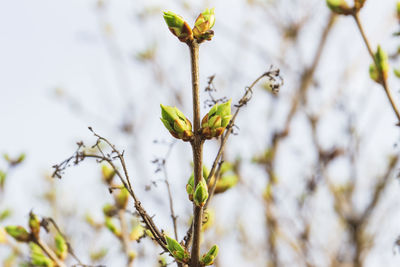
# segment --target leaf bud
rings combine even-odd
[[[166,23],[170,31],[182,42],[186,42],[190,40],[193,40],[193,34],[191,29],[187,22],[180,16],[170,11],[164,12],[163,16]]]
[[[192,126],[190,122],[184,115],[180,110],[175,107],[161,105],[161,116],[162,114],[161,120],[165,126],[171,134],[173,136],[178,139],[182,139],[184,141],[191,141],[193,134],[192,130]]]
[[[217,245],[215,245],[205,254],[204,254],[200,261],[202,265],[206,266],[211,265],[213,264],[216,257],[219,249]]]
[[[203,207],[208,197],[208,189],[207,184],[204,178],[203,177],[197,185],[195,191],[193,195],[194,203],[197,205],[195,206]]]

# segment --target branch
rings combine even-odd
[[[90,127],[89,128],[98,139],[96,143],[92,148],[97,148],[100,154],[91,154],[80,150],[85,147],[82,142],[78,142],[78,148],[74,154],[70,157],[59,164],[53,166],[54,170],[52,177],[56,177],[61,178],[63,172],[66,168],[70,166],[71,162],[75,165],[79,164],[82,161],[86,158],[93,158],[100,162],[107,161],[114,170],[116,174],[119,178],[121,182],[128,191],[130,195],[134,201],[134,205],[136,210],[139,214],[146,226],[153,235],[156,242],[163,248],[165,252],[169,252],[166,246],[166,242],[163,235],[157,227],[154,222],[151,216],[148,215],[148,214],[142,206],[141,203],[134,192],[132,187],[130,181],[127,169],[124,158],[123,151],[122,153],[109,141],[105,138],[99,135]],[[112,152],[106,155],[101,149],[99,145],[102,140],[110,147]],[[115,165],[113,161],[118,158],[123,170],[122,174]]]
[[[398,120],[398,121],[397,125],[400,126],[400,113],[399,109],[396,104],[392,95],[388,84],[386,79],[383,76],[381,72],[380,75],[382,78],[381,77],[380,82],[381,85],[384,89],[387,97],[396,116]],[[376,64],[373,50],[372,49],[369,41],[365,33],[359,17],[359,12],[357,9],[352,15],[356,23],[364,42],[371,57],[374,63],[375,64]]]

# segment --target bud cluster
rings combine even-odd
[[[374,63],[370,65],[369,70],[370,77],[375,81],[375,82],[380,83],[384,80],[386,80],[388,76],[389,67],[388,58],[387,54],[383,51],[379,45],[378,46],[377,50],[374,56]]]
[[[200,261],[203,266],[213,265],[211,264],[213,264],[216,257],[219,249],[217,245],[215,245],[205,254],[204,254]]]
[[[231,112],[231,99],[225,103],[219,104],[218,103],[213,106],[207,114],[203,117],[201,125],[202,127],[202,134],[205,139],[212,139],[210,138],[221,136],[225,129],[228,125],[232,117]]]
[[[190,255],[188,251],[183,248],[176,240],[167,236],[165,236],[166,241],[167,245],[167,248],[171,254],[172,254],[175,259],[181,262],[188,263],[190,259]]]
[[[207,9],[198,16],[195,22],[194,28],[192,30],[187,22],[180,16],[170,11],[164,12],[164,19],[170,31],[182,42],[188,42],[196,39],[197,43],[200,43],[206,40],[211,40],[214,34],[214,33],[211,29],[215,23],[215,19],[214,8],[210,9]]]
[[[178,108],[169,106],[165,106],[161,104],[161,116],[162,114],[161,120],[166,128],[168,129],[172,136],[178,139],[182,139],[184,141],[190,141],[193,136],[192,127],[191,123]]]
[[[327,0],[326,2],[328,7],[332,10],[331,11],[337,14],[344,15],[348,15],[352,14],[353,10],[347,3],[346,0]]]

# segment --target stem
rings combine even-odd
[[[49,248],[46,243],[45,243],[40,239],[36,239],[38,240],[34,240],[34,241],[45,253],[58,267],[66,267],[66,266],[57,256],[52,249]]]
[[[202,137],[200,131],[200,110],[199,87],[199,45],[195,39],[188,42],[191,58],[192,91],[193,99],[193,126],[194,138],[191,143],[193,152],[194,172],[194,184],[195,188],[200,181],[202,177],[202,154],[203,142]],[[200,267],[199,259],[200,255],[200,238],[202,222],[202,218],[203,208],[197,206],[193,203],[193,216],[193,240],[191,254],[191,260],[190,267]]]
[[[398,120],[398,121],[397,125],[400,126],[400,112],[398,108],[395,103],[387,82],[386,78],[383,77],[383,73],[380,73],[381,79],[380,83],[384,89],[388,99],[396,116]],[[371,47],[370,43],[364,31],[363,27],[359,18],[358,12],[353,12],[353,17],[356,23],[364,42],[367,47],[369,53],[374,63],[376,64],[373,51]]]
[[[120,238],[122,245],[123,250],[128,260],[128,266],[133,266],[133,259],[131,259],[129,254],[130,254],[129,246],[128,231],[126,222],[125,217],[125,210],[122,209],[118,211],[118,216],[120,221],[121,231],[121,236]]]

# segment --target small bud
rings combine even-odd
[[[116,199],[116,206],[120,209],[125,209],[127,206],[129,198],[129,194],[128,190],[124,187],[122,188],[121,188],[116,196],[115,201]]]
[[[37,215],[36,215],[31,211],[29,214],[29,226],[30,230],[34,237],[38,239],[39,238],[40,226],[40,221]]]
[[[196,205],[197,206],[204,206],[205,203],[208,197],[208,189],[207,184],[204,178],[202,178],[200,182],[197,185],[195,191],[193,195],[194,202]]]
[[[332,12],[339,14],[347,15],[351,13],[352,11],[345,0],[327,0],[326,2],[328,7],[330,8]]]
[[[116,237],[120,237],[121,236],[121,232],[117,227],[112,220],[112,218],[108,217],[106,217],[105,220],[105,225]]]
[[[191,29],[186,21],[180,16],[170,11],[164,12],[163,16],[166,23],[170,31],[182,42],[186,42],[189,40],[193,40],[193,34]]]
[[[219,250],[217,245],[215,245],[205,254],[204,254],[200,261],[202,265],[206,266],[211,265],[212,265],[218,253],[218,249]]]
[[[203,178],[207,180],[208,177],[210,172],[208,169],[204,164],[202,170],[203,168]]]
[[[357,11],[359,11],[364,5],[366,1],[367,0],[355,0],[354,2],[354,6]]]
[[[225,103],[220,104],[216,104],[212,107],[208,113],[202,120],[202,133],[204,138],[209,139],[220,136],[228,125],[232,117],[231,112],[231,99]]]
[[[153,234],[149,229],[145,229],[144,233],[145,231],[145,235],[154,240],[155,239]]]
[[[211,29],[214,25],[215,23],[215,19],[214,8],[210,9],[207,9],[199,15],[195,22],[195,25],[193,29],[193,34],[194,38],[196,38],[199,43],[204,41],[205,40],[209,40],[213,37],[214,33]]]
[[[378,83],[380,83],[380,76],[375,64],[371,64],[369,67],[369,74],[371,79]]]
[[[3,156],[6,161],[12,166],[15,166],[21,163],[25,160],[26,155],[25,153],[21,153],[17,158],[11,158],[8,154],[4,154]]]
[[[12,213],[10,209],[6,209],[0,212],[0,222],[10,217]]]
[[[176,259],[182,262],[188,263],[187,262],[189,261],[190,257],[189,253],[174,239],[167,236],[165,236],[165,237],[167,243],[167,247],[170,252],[174,257]]]
[[[54,267],[55,265],[51,259],[47,257],[39,246],[32,242],[29,243],[31,244],[29,244],[31,252],[30,253],[31,264],[34,266],[45,267]]]
[[[378,46],[377,50],[374,56],[374,64],[371,64],[369,70],[370,76],[375,82],[380,83],[388,78],[389,67],[387,54],[383,51],[379,45]]]
[[[2,244],[6,243],[7,239],[7,235],[6,237],[7,234],[3,227],[0,227],[0,244]]]
[[[218,179],[214,192],[215,194],[222,193],[235,186],[239,180],[237,175],[225,175],[227,176],[223,176]]]
[[[132,250],[130,252],[129,250],[128,257],[128,262],[130,263],[134,261],[134,260],[137,256],[136,252]]]
[[[397,19],[400,20],[400,1],[397,1],[396,8]]]
[[[106,164],[102,164],[101,169],[102,174],[102,178],[105,183],[110,185],[115,175],[115,171],[108,163]]]
[[[141,239],[145,234],[145,229],[140,222],[139,219],[135,219],[134,221],[133,219],[131,231],[129,235],[131,241],[137,241]]]
[[[194,175],[193,172],[189,179],[186,186],[186,190],[188,194],[189,200],[193,201],[194,187]]]
[[[101,248],[101,249],[94,251],[93,250],[90,254],[90,259],[93,261],[99,261],[101,260],[107,255],[108,251],[106,248]]]
[[[6,173],[4,171],[0,170],[0,189],[4,188],[4,186],[7,174],[6,176]]]
[[[399,78],[400,78],[400,69],[394,69],[393,71],[396,77]]]
[[[64,238],[59,232],[55,237],[55,250],[56,254],[59,259],[63,260],[67,257],[68,251],[68,247],[67,243]]]
[[[210,209],[206,209],[203,213],[202,227],[202,231],[204,231],[208,229],[214,224],[215,218],[215,213],[214,211]]]
[[[6,226],[5,229],[7,233],[15,239],[20,242],[28,242],[30,239],[30,235],[24,227],[20,226]]]
[[[160,255],[158,261],[159,267],[167,267],[168,265],[166,258],[164,255]]]
[[[161,120],[164,125],[175,138],[180,139],[184,141],[191,141],[193,134],[192,130],[192,126],[190,122],[184,115],[180,110],[175,107],[161,105],[162,116]]]
[[[111,217],[117,214],[118,212],[118,211],[117,207],[113,205],[108,203],[103,206],[103,214],[108,217]]]

